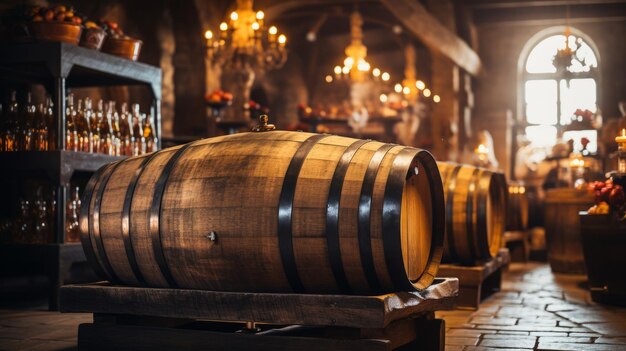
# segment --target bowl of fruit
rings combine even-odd
[[[143,44],[141,40],[134,39],[124,34],[124,33],[116,22],[108,21],[101,21],[100,25],[106,32],[107,36],[102,47],[102,51],[110,54],[122,57],[135,61],[137,60]]]
[[[85,21],[84,27],[80,41],[79,45],[91,49],[100,50],[103,44],[105,38],[107,34],[105,30],[99,25],[92,21]]]
[[[28,26],[31,34],[36,40],[45,41],[64,42],[77,45],[81,37],[82,25],[82,18],[75,15],[73,8],[60,5],[49,7],[36,7],[32,8],[30,13],[31,17]]]

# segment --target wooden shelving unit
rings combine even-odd
[[[93,172],[105,164],[122,159],[121,157],[70,151],[65,150],[65,117],[67,88],[143,85],[152,93],[152,107],[150,113],[160,149],[161,133],[161,113],[160,109],[162,72],[160,68],[122,58],[66,43],[46,42],[33,43],[8,44],[0,46],[0,85],[5,86],[31,84],[42,84],[53,99],[58,150],[41,152],[0,152],[0,164],[8,176],[16,177],[22,174],[44,174],[55,189],[56,203],[54,230],[54,242],[46,245],[13,244],[0,246],[0,263],[2,275],[33,273],[46,274],[50,281],[49,305],[51,309],[58,309],[58,290],[73,263],[86,261],[79,243],[66,243],[65,233],[66,219],[66,204],[72,176],[77,172]],[[31,267],[41,267],[40,271],[36,272]],[[23,269],[26,261],[28,269]]]

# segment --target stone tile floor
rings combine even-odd
[[[445,319],[447,324],[446,347],[447,351],[520,350],[626,350],[626,308],[604,306],[593,303],[584,287],[585,276],[554,275],[545,263],[528,263],[524,264],[511,264],[509,271],[505,273],[502,290],[485,300],[477,311],[448,311],[437,313],[438,317]],[[0,309],[0,350],[20,350],[41,351],[76,350],[77,325],[92,322],[91,314],[64,314],[46,311],[43,304],[25,307],[22,303],[19,307],[4,304]]]
[[[590,295],[585,288],[586,277],[582,275],[573,275],[553,274],[546,263],[533,263],[519,264],[513,263],[505,274],[501,291],[484,300],[477,311],[465,311],[461,310],[438,312],[437,316],[446,320],[446,351],[521,350],[582,350],[586,351],[615,350],[626,350],[626,308],[597,304],[591,301]]]

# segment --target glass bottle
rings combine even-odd
[[[18,215],[14,226],[13,241],[17,243],[28,243],[30,239],[32,232],[32,223],[30,213],[30,203],[28,200],[20,198],[19,201]]]
[[[89,130],[91,134],[91,144],[92,152],[98,152],[100,146],[99,125],[97,118],[97,114],[94,111],[92,107],[92,100],[89,98],[85,98],[84,103],[84,108],[83,113],[84,117],[89,123]]]
[[[99,137],[98,138],[99,142],[97,152],[100,153],[110,155],[115,155],[114,144],[114,138],[113,131],[111,125],[111,113],[104,114],[100,111],[97,112]]]
[[[3,112],[3,106],[0,102],[0,152],[5,151],[4,141],[6,132],[5,133],[6,123],[6,117]]]
[[[146,151],[148,153],[152,152],[157,151],[157,139],[153,128],[151,122],[152,119],[150,115],[146,116],[144,113],[143,117],[144,123],[143,130],[143,134],[145,139]]]
[[[53,106],[54,107],[51,97],[47,97],[46,102],[44,108],[44,115],[47,127],[48,135],[48,150],[56,150],[56,129]]]
[[[122,155],[122,146],[120,136],[120,129],[119,116],[113,104],[110,102],[107,110],[106,117],[108,119],[111,126],[112,134],[111,139],[112,137],[113,153],[114,156],[118,156]],[[100,99],[99,106],[100,111],[103,103]]]
[[[66,242],[76,242],[80,240],[79,231],[79,221],[78,214],[80,210],[81,201],[79,197],[79,187],[74,187],[76,188],[72,191],[72,195],[67,203],[66,222]]]
[[[73,94],[69,94],[67,98],[66,119],[65,123],[66,127],[66,149],[72,151],[78,151],[79,149],[78,133],[77,132],[75,120],[76,116],[76,111],[74,108],[74,98]]]
[[[16,91],[11,91],[11,101],[8,106],[6,115],[5,116],[5,126],[3,129],[3,151],[18,151],[19,149],[18,141],[20,133],[20,127],[18,122],[19,112],[19,104],[16,97]]]
[[[142,155],[146,153],[146,142],[144,137],[142,116],[140,112],[140,108],[139,104],[132,104],[132,120],[133,126],[132,128],[135,139],[135,145],[133,149],[133,156]]]
[[[28,92],[26,102],[22,105],[22,109],[20,115],[19,123],[21,124],[19,137],[20,141],[20,150],[27,151],[32,151],[34,148],[34,128],[35,120],[36,108],[34,104],[32,104],[32,96],[30,92]]]
[[[40,104],[37,112],[34,127],[34,136],[33,134],[34,147],[33,149],[37,151],[48,151],[48,128],[46,118],[46,109],[44,105]]]
[[[34,229],[33,242],[42,244],[50,242],[51,235],[47,217],[48,215],[47,202],[43,196],[43,190],[41,186],[39,186],[36,192],[36,196],[33,211],[34,225]]]
[[[121,113],[119,117],[119,123],[120,133],[121,147],[122,155],[128,156],[132,156],[136,154],[135,149],[136,144],[131,122],[131,116],[127,109],[127,104],[123,102]]]
[[[76,112],[75,118],[76,128],[78,134],[79,150],[80,151],[91,153],[93,152],[93,139],[91,129],[88,118],[85,115],[83,108],[82,100],[78,99],[78,108]]]

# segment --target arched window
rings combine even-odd
[[[569,47],[575,51],[575,58],[566,73],[557,70],[553,62],[557,50],[565,48],[565,27],[553,27],[536,34],[527,44],[522,53],[519,64],[521,81],[518,108],[520,119],[525,121],[526,128],[517,132],[524,133],[533,146],[551,148],[556,142],[558,137],[562,136],[563,140],[575,139],[576,144],[584,136],[592,140],[587,149],[593,153],[597,150],[596,133],[592,131],[566,131],[565,126],[569,124],[576,109],[589,110],[596,113],[598,96],[597,69],[599,59],[597,49],[591,40],[581,32],[572,28],[568,40]]]

